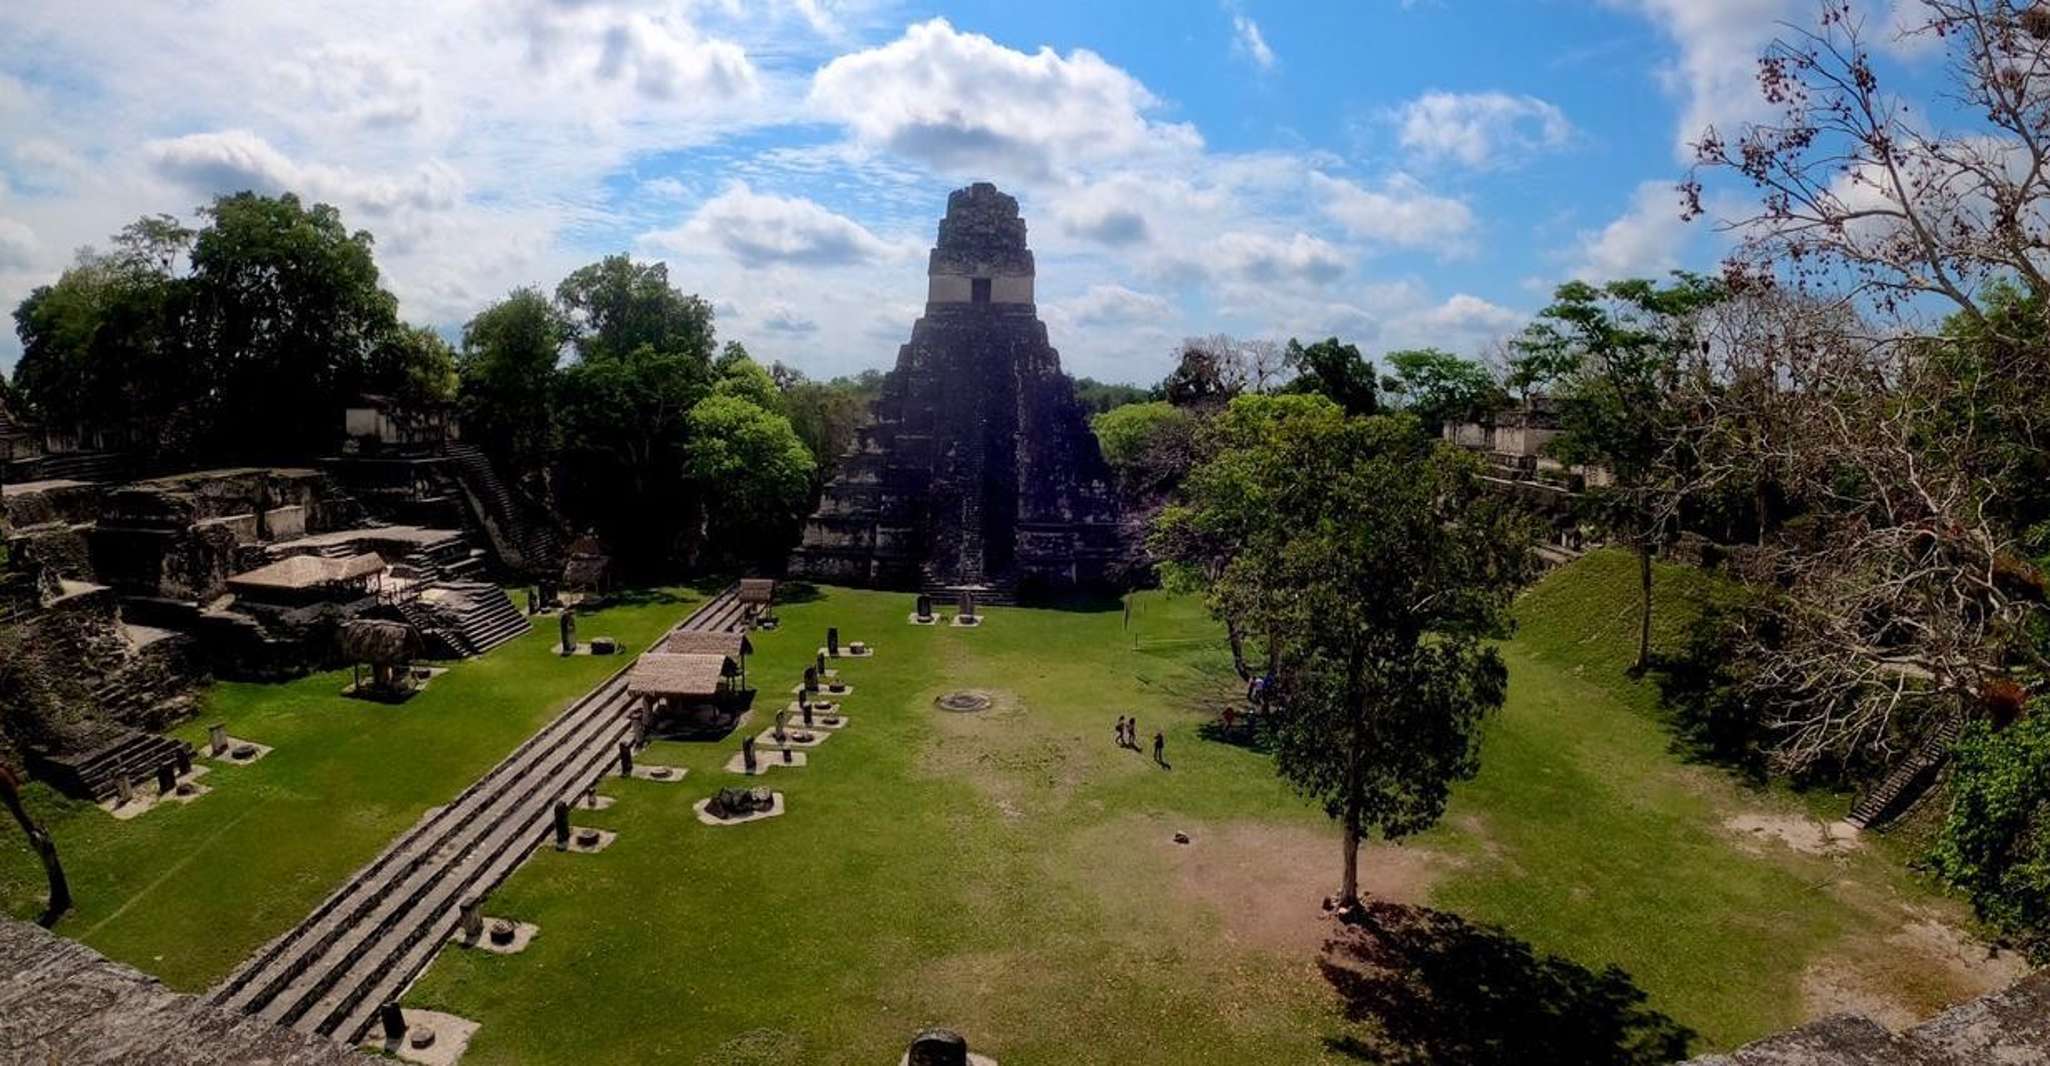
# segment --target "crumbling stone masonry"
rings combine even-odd
[[[789,565],[793,576],[890,589],[982,585],[998,590],[1089,586],[1117,580],[1125,556],[1111,477],[1034,304],[1034,262],[1016,199],[980,182],[951,194],[930,259],[928,301],[874,406],[874,423],[864,429],[824,494]]]

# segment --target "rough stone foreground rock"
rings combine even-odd
[[[878,587],[912,588],[924,585],[1068,586],[1114,579],[1126,556],[1108,468],[1033,304],[1034,265],[1016,200],[986,182],[952,192],[929,265],[929,301],[874,404],[875,423],[862,431],[810,520],[790,565],[793,576]]]
[[[345,1066],[373,1061],[320,1037],[295,1032],[203,1002],[199,997],[174,992],[152,977],[106,958],[89,948],[26,923],[0,917],[0,1063],[58,1062],[66,1064],[147,1063],[157,1066],[216,1063],[279,1066]]]
[[[1749,1044],[1729,1053],[1689,1060],[1689,1066],[2033,1066],[2050,1066],[2050,970],[2042,970],[2003,990],[1969,1001],[1897,1034],[1872,1021],[1853,1015],[1837,1015]]]

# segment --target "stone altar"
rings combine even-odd
[[[952,193],[929,262],[928,302],[874,404],[874,424],[863,429],[808,523],[790,563],[791,576],[877,587],[984,585],[996,590],[1071,587],[1117,581],[1125,557],[1117,504],[1107,467],[1034,305],[1034,261],[1016,199],[982,182]]]

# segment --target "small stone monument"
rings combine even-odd
[[[407,1029],[407,1025],[401,1007],[394,1001],[387,1001],[379,1007],[379,1016],[386,1040],[395,1042],[403,1039]]]
[[[801,688],[798,694],[798,701],[801,708],[810,706],[811,702],[811,692]]]
[[[554,807],[554,833],[556,850],[562,851],[567,849],[570,833],[569,806],[566,802],[558,801]]]
[[[177,775],[181,777],[191,774],[193,768],[191,752],[181,745],[176,751],[174,757],[177,769]]]
[[[517,927],[510,921],[503,918],[493,921],[489,934],[490,942],[501,947],[510,945],[514,942],[517,932]]]
[[[130,804],[135,799],[133,783],[125,772],[119,772],[114,780],[117,798],[117,804],[123,806]]]
[[[170,795],[176,790],[177,784],[176,778],[177,776],[175,764],[167,762],[158,767],[156,777],[160,795]]]
[[[215,757],[219,757],[227,752],[229,745],[226,723],[215,723],[209,726],[209,747],[211,754]]]
[[[630,776],[633,768],[632,745],[631,740],[620,740],[619,745],[619,753],[620,775],[624,777]]]
[[[823,653],[819,653],[816,657],[815,665],[818,677],[822,679],[826,676],[828,668],[826,665],[827,656]]]
[[[971,624],[977,620],[974,593],[967,589],[962,589],[959,594],[959,609],[958,614],[961,619]]]
[[[906,1066],[969,1066],[968,1042],[958,1033],[944,1028],[933,1028],[921,1032],[910,1042],[905,1061]]]
[[[930,622],[933,617],[931,595],[921,593],[916,600],[916,618],[920,623]]]
[[[807,667],[804,675],[803,690],[808,693],[817,693],[819,684],[819,672],[813,668]]]
[[[473,942],[481,936],[483,929],[483,920],[481,914],[481,900],[475,897],[471,897],[464,900],[461,906],[461,925],[465,937]]]
[[[741,743],[741,749],[745,771],[750,774],[755,773],[757,766],[754,738],[746,736]]]
[[[802,719],[805,726],[810,728],[813,724],[813,710],[811,704],[807,703],[801,706]]]
[[[566,656],[574,654],[576,647],[576,641],[575,637],[576,629],[575,617],[573,609],[565,607],[559,619],[559,625],[561,645],[561,654]]]
[[[827,634],[827,648],[829,656],[837,658],[839,654],[839,637],[837,627],[828,627]]]
[[[781,749],[782,757],[782,761],[786,764],[790,764],[794,763],[794,753],[792,749],[785,747]]]
[[[526,614],[530,617],[538,613],[538,595],[536,589],[530,585],[525,590]]]
[[[779,743],[784,741],[786,734],[785,730],[788,714],[787,710],[780,710],[776,713],[774,725],[773,735]]]

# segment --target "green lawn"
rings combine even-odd
[[[621,833],[601,855],[542,854],[512,877],[485,909],[540,924],[540,937],[517,957],[448,949],[406,999],[483,1022],[466,1062],[869,1063],[891,1061],[918,1027],[948,1023],[1004,1062],[1353,1062],[1326,1041],[1372,1032],[1341,1020],[1316,963],[1331,928],[1316,904],[1337,883],[1338,837],[1326,820],[1276,781],[1264,755],[1200,735],[1233,688],[1217,631],[1190,600],[1137,595],[1129,628],[1120,612],[995,609],[981,630],[908,626],[909,595],[832,589],[781,609],[783,629],[755,635],[756,730],[785,698],[829,624],[880,649],[874,659],[847,661],[849,727],[811,752],[812,765],[756,779],[787,794],[785,817],[735,827],[700,825],[690,804],[739,779],[720,768],[739,743],[657,743],[642,760],[689,767],[682,784],[608,780],[619,805],[576,818]],[[1972,989],[1953,966],[1888,942],[1919,918],[1957,919],[1958,909],[1909,877],[1889,847],[1812,855],[1724,828],[1737,813],[1800,821],[1837,801],[1750,791],[1672,757],[1647,687],[1623,677],[1633,627],[1630,560],[1598,554],[1524,596],[1521,631],[1509,644],[1511,703],[1489,726],[1480,778],[1457,789],[1445,824],[1420,839],[1366,855],[1368,888],[1398,900],[1447,908],[1592,970],[1619,964],[1659,1009],[1700,1034],[1695,1051],[1728,1046],[1800,1020],[1817,1006],[1810,978],[1925,1012]],[[534,666],[567,667],[525,647],[463,669],[503,672],[504,691],[417,716],[422,734],[393,735],[423,703],[390,712],[342,704],[332,717],[390,714],[393,729],[335,728],[318,685],[223,689],[229,719],[282,750],[254,768],[216,772],[218,792],[187,810],[117,826],[95,812],[58,822],[88,904],[65,930],[186,985],[203,984],[293,919],[423,807],[459,789],[604,667],[542,699]],[[1170,771],[1111,745],[1112,723],[1136,712],[1143,737],[1165,727]],[[946,715],[931,700],[958,687],[996,692],[999,706],[981,715]],[[27,857],[0,855],[11,909],[32,912]],[[623,613],[601,625],[631,641],[682,612],[651,608],[638,632]],[[294,749],[323,768],[316,788],[282,759]],[[1687,574],[1661,570],[1662,597],[1689,583]],[[1685,622],[1669,611],[1662,640]]]
[[[217,764],[202,780],[213,792],[188,805],[168,804],[124,823],[36,784],[28,790],[30,806],[56,836],[78,905],[57,930],[159,976],[180,989],[200,991],[221,978],[259,945],[294,925],[346,877],[433,806],[447,802],[555,714],[623,664],[621,660],[587,656],[564,659],[548,653],[558,638],[550,618],[479,660],[457,663],[404,705],[388,706],[341,697],[349,671],[314,674],[285,684],[221,683],[209,689],[205,712],[177,732],[203,749],[208,722],[225,721],[232,735],[273,746],[273,753],[245,767]],[[616,636],[637,652],[689,611],[692,594],[676,591],[579,619],[580,634]],[[41,910],[45,888],[41,869],[10,824],[0,842],[0,907],[16,917],[31,918]]]

